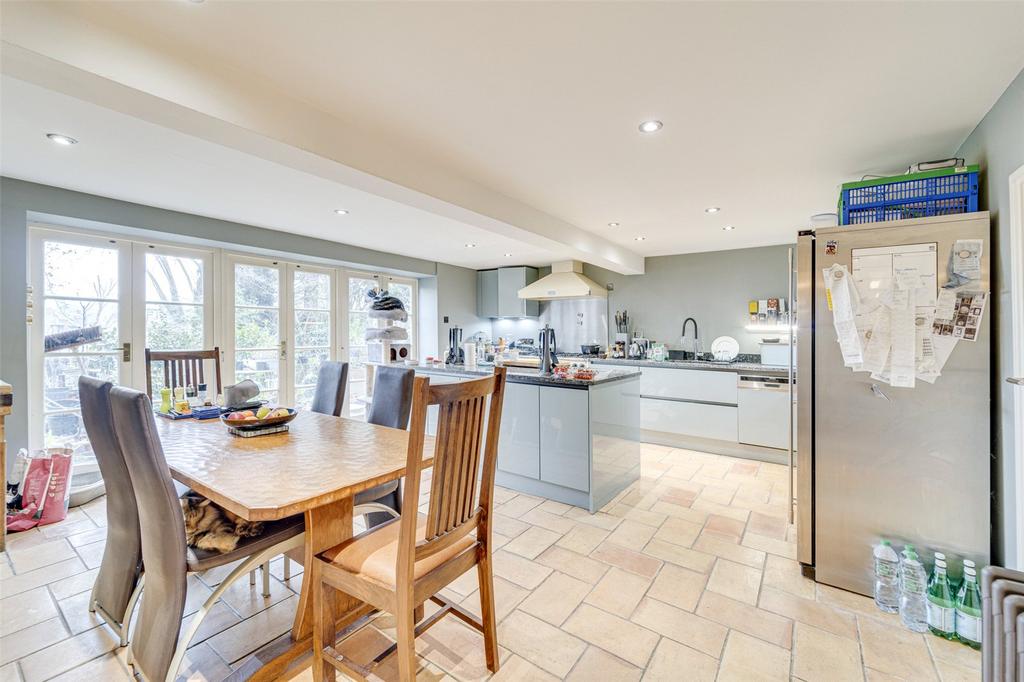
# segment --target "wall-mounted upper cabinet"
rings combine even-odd
[[[518,290],[538,280],[538,269],[531,267],[521,266],[478,271],[477,300],[477,314],[481,317],[499,318],[512,317],[539,317],[539,302],[532,300],[523,300],[518,297]]]

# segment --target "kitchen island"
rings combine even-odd
[[[497,484],[514,490],[581,507],[594,513],[640,477],[640,395],[638,387],[642,372],[636,367],[599,367],[596,376],[591,380],[568,379],[541,375],[537,370],[510,367],[508,371],[500,434],[496,478]],[[484,366],[469,370],[459,364],[444,367],[414,366],[415,373],[429,376],[432,384],[468,380],[493,373],[493,367]],[[428,412],[427,431],[434,434],[437,407]]]

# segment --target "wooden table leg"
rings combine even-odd
[[[305,541],[301,561],[305,569],[302,587],[290,637],[279,638],[259,654],[262,664],[257,670],[254,666],[236,672],[231,679],[245,679],[259,681],[276,679],[299,657],[312,651],[313,606],[312,593],[313,587],[310,568],[314,557],[319,553],[339,544],[353,535],[353,499],[351,497],[305,512]],[[368,613],[372,608],[355,598],[333,591],[336,595],[333,610],[339,632]]]

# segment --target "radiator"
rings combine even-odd
[[[1024,572],[991,566],[982,570],[981,585],[983,606],[982,631],[983,682],[1017,682],[1024,679]]]

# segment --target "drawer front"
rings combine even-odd
[[[787,449],[789,445],[789,423],[787,409],[789,402],[788,390],[748,390],[740,390],[739,407],[739,427],[738,438],[741,443],[781,449]]]
[[[540,387],[540,416],[541,480],[585,492],[590,491],[590,436],[589,391],[547,387]]]
[[[659,368],[642,368],[640,391],[642,396],[663,397],[707,402],[724,403],[733,405],[737,404],[737,376],[734,372]]]
[[[501,419],[497,465],[498,469],[511,473],[535,479],[540,479],[540,445],[539,386],[535,385],[506,383]]]
[[[645,398],[641,400],[641,424],[643,429],[689,436],[736,442],[738,438],[737,407]]]

